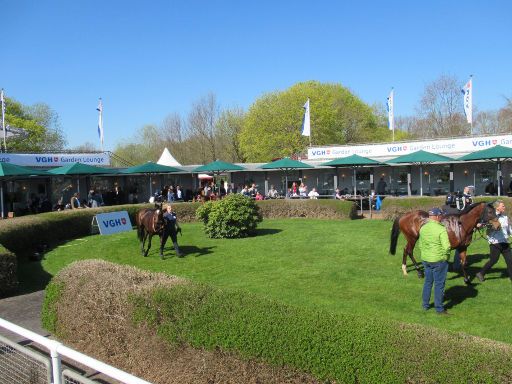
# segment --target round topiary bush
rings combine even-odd
[[[213,202],[208,202],[197,209],[196,214],[197,219],[203,220],[205,233],[211,238],[236,238],[245,237],[253,233],[256,228],[258,223],[262,221],[262,217],[258,207],[252,199],[239,194],[230,194],[221,200]]]

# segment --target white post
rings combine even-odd
[[[2,88],[0,92],[1,98],[1,105],[0,105],[2,116],[2,121],[3,139],[4,151],[7,152],[6,141],[6,136],[5,117],[5,108],[4,91]]]
[[[423,196],[423,172],[421,162],[420,164],[420,168],[419,166],[420,174],[420,196]]]
[[[356,169],[354,166],[353,170],[354,190],[354,196],[358,195],[357,194],[357,186],[356,173]]]
[[[1,203],[0,201],[1,214],[1,218],[4,219],[4,203],[3,186],[3,181],[0,180],[0,197]]]

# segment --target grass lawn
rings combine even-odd
[[[208,239],[204,234],[200,223],[183,224],[183,236],[178,238],[182,249],[187,255],[183,258],[176,258],[169,239],[163,261],[158,257],[158,239],[154,238],[152,250],[147,258],[142,258],[135,231],[109,236],[91,236],[71,241],[47,253],[41,264],[45,272],[53,275],[66,265],[76,260],[99,258],[148,270],[163,272],[213,284],[219,287],[242,289],[269,296],[290,304],[315,308],[322,308],[336,313],[349,312],[364,316],[383,317],[411,323],[419,323],[512,343],[512,285],[506,274],[505,265],[502,259],[489,273],[485,282],[465,287],[462,277],[449,272],[446,289],[447,307],[454,316],[446,317],[437,316],[434,309],[424,312],[421,308],[421,291],[423,283],[412,269],[408,277],[403,277],[401,270],[401,251],[405,242],[401,234],[399,244],[400,255],[392,256],[388,254],[391,222],[376,220],[337,221],[296,219],[282,220],[265,220],[260,224],[257,236],[245,239],[225,240]],[[487,259],[488,247],[484,239],[477,239],[469,249],[470,274],[474,275]]]

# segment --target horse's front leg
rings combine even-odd
[[[147,253],[145,251],[145,243],[148,235],[146,231],[144,230],[142,237],[141,246],[141,253],[143,257],[147,256]]]
[[[148,234],[148,247],[145,253],[145,256],[147,256],[151,247],[151,243],[153,235],[154,234]]]
[[[470,284],[470,279],[467,273],[466,268],[466,264],[467,250],[465,249],[463,250],[459,250],[459,254],[461,266],[461,268],[464,278],[464,283],[468,285]]]

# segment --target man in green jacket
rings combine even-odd
[[[443,315],[448,315],[447,311],[443,307],[445,284],[448,268],[448,260],[451,248],[446,228],[440,223],[442,212],[440,208],[432,208],[429,212],[429,220],[420,228],[419,245],[425,272],[425,278],[422,297],[422,305],[425,310],[430,309],[430,301],[432,286],[434,284],[434,305],[437,313]]]

